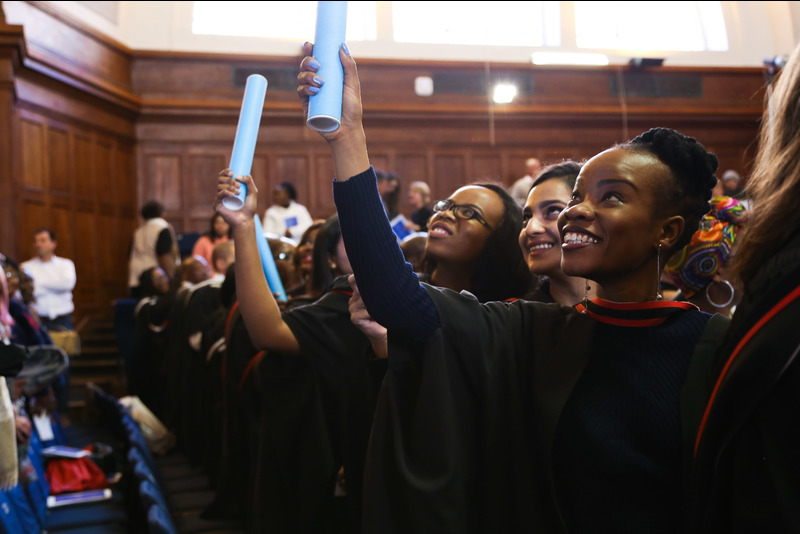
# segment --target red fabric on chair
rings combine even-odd
[[[109,487],[108,481],[105,474],[100,467],[87,457],[77,458],[78,459],[59,458],[51,459],[48,463],[46,469],[46,477],[50,486],[50,494],[57,494],[98,489],[104,489]]]

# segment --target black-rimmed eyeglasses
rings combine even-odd
[[[448,199],[437,201],[432,208],[435,214],[436,213],[452,210],[455,217],[464,220],[474,219],[491,231],[493,231],[493,229],[482,215],[472,206],[455,204],[454,200]]]

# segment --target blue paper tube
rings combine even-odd
[[[347,7],[348,1],[318,1],[315,38],[313,54],[320,64],[318,74],[326,81],[317,94],[310,97],[309,102],[307,125],[314,130],[325,132],[335,131],[340,126],[341,120],[343,81],[343,70],[339,56],[339,50],[346,37]]]
[[[267,87],[267,79],[260,75],[254,74],[247,78],[246,85],[229,167],[235,176],[249,175],[251,172],[253,159]],[[247,191],[245,186],[241,186],[239,194],[235,197],[228,197],[222,200],[225,207],[232,210],[239,210],[243,207]]]
[[[278,295],[277,300],[287,301],[287,297],[272,254],[266,236],[264,236],[262,224],[258,215],[254,215],[255,225],[256,239],[261,260],[262,268],[269,286],[272,293]]]

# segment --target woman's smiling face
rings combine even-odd
[[[656,216],[657,195],[661,185],[672,176],[669,168],[653,155],[626,148],[616,148],[602,152],[587,162],[581,170],[568,206],[561,214],[558,221],[562,243],[562,269],[567,275],[588,277],[601,283],[623,281],[628,284],[642,283],[651,279],[655,288],[655,260],[662,219]]]
[[[561,177],[554,177],[539,184],[530,191],[523,212],[523,227],[519,237],[519,242],[531,273],[553,277],[561,272],[561,240],[557,223],[559,215],[567,205],[572,195],[572,190]]]

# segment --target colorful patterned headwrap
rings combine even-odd
[[[690,298],[709,284],[721,266],[725,264],[730,258],[736,235],[741,225],[747,222],[748,212],[734,197],[721,196],[712,198],[710,211],[702,219],[689,244],[674,254],[666,264],[665,271],[669,278],[681,291],[685,298]]]

